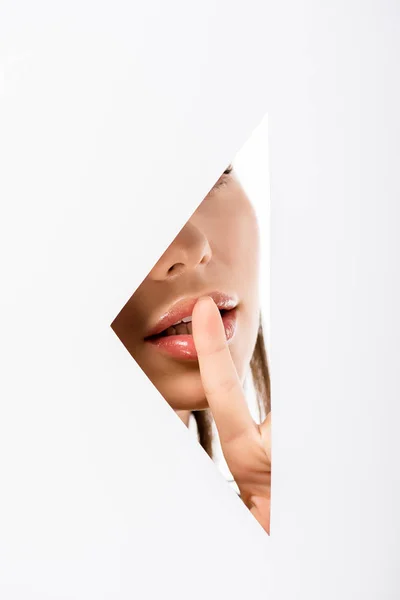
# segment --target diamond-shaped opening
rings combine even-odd
[[[237,173],[234,161],[224,172],[111,324],[112,329],[134,359],[175,412],[194,433],[199,442],[259,521],[269,532],[269,498],[270,472],[263,471],[262,445],[269,436],[269,431],[261,435],[259,426],[270,412],[270,383],[261,315],[259,282],[260,270],[260,229],[256,211]],[[231,363],[236,372],[243,397],[238,401],[248,405],[247,412],[252,415],[254,429],[242,427],[239,414],[235,421],[236,401],[222,407],[216,420],[204,390],[204,371],[200,372],[197,350],[192,330],[192,312],[197,298],[210,294],[219,310]],[[222,443],[219,434],[229,421],[230,433],[236,429],[237,436]],[[226,382],[225,363],[221,361],[219,371],[220,383]],[[214,369],[223,353],[219,353],[212,362]],[[219,398],[215,398],[212,407],[218,406]],[[268,527],[264,514],[268,509]],[[264,500],[267,495],[267,510]]]

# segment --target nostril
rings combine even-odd
[[[181,263],[175,263],[175,264],[171,266],[168,270],[168,275],[175,275],[179,273],[184,269],[184,265]]]

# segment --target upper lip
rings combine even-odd
[[[186,317],[191,316],[194,306],[199,298],[205,296],[210,296],[214,301],[220,310],[230,310],[236,307],[238,302],[235,296],[226,294],[218,291],[211,292],[207,292],[195,297],[188,298],[178,301],[169,307],[165,312],[150,329],[146,336],[146,338],[158,335],[169,327]]]

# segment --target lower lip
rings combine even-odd
[[[192,335],[188,334],[182,335],[174,335],[145,340],[151,345],[177,359],[190,360],[197,360],[197,353]],[[224,325],[226,339],[228,342],[235,336],[237,321],[236,308],[223,313],[222,320]]]

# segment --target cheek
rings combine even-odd
[[[257,221],[255,213],[249,201],[245,198],[239,197],[232,200],[219,214],[218,224],[213,236],[213,248],[217,259],[221,259],[224,264],[228,266],[243,285],[253,288],[257,285],[258,277],[259,251],[259,234]]]
[[[220,268],[221,280],[227,278],[232,288],[238,293],[241,303],[238,326],[238,335],[231,348],[232,356],[240,378],[242,382],[246,374],[256,341],[259,323],[259,263],[260,245],[258,224],[255,212],[246,196],[239,194],[230,198],[230,202],[221,207],[216,220],[214,216],[213,247],[216,264]]]

